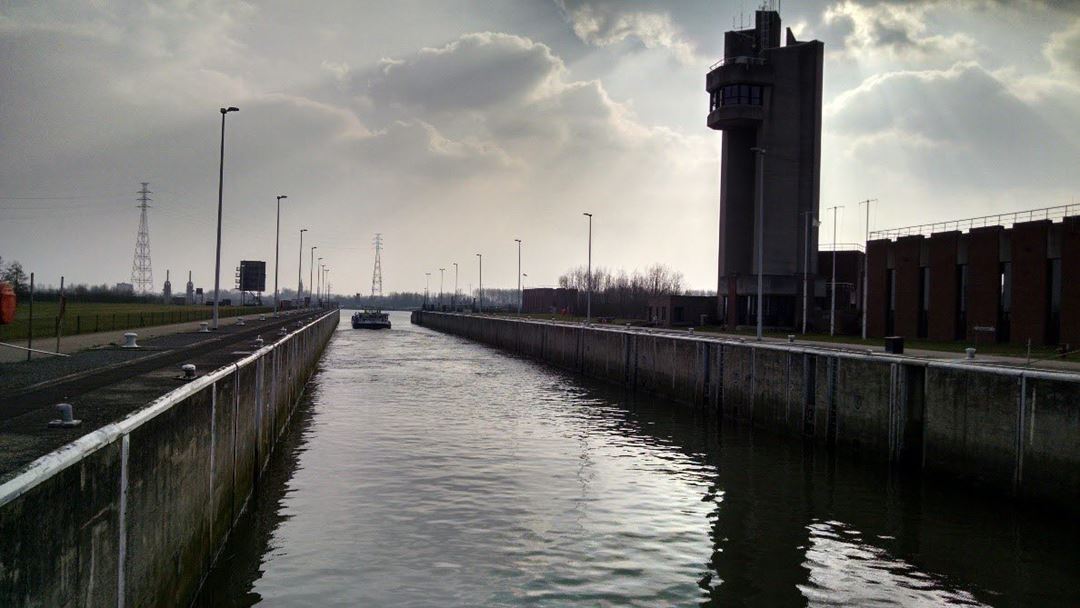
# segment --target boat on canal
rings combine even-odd
[[[351,321],[353,329],[391,329],[391,324],[388,314],[379,310],[365,310],[367,309],[356,312],[352,316]]]

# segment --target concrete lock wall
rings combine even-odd
[[[277,439],[283,430],[324,347],[338,323],[340,313],[333,311],[245,358],[188,383],[120,421],[103,427],[40,459],[0,487],[0,606],[188,606],[246,503]]]
[[[1070,512],[1080,511],[1080,374],[1011,369],[791,345],[756,343],[729,339],[624,328],[562,324],[542,321],[417,311],[412,322],[535,358],[589,376],[674,400],[720,416],[825,445],[852,454],[963,482],[969,486]]]

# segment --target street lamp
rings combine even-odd
[[[758,173],[758,187],[757,196],[758,200],[757,253],[757,271],[758,276],[757,287],[757,340],[763,340],[763,250],[764,244],[763,239],[764,209],[763,197],[765,162],[766,149],[752,146],[751,151],[758,153],[759,162]]]
[[[474,254],[478,257],[479,271],[479,312],[482,313],[483,298],[482,277],[482,255],[483,254],[479,253]]]
[[[592,289],[591,266],[591,246],[592,222],[593,214],[586,212],[582,214],[588,217],[589,228],[588,237],[588,255],[587,278],[587,315],[586,324],[591,323],[591,297]]]
[[[298,262],[298,278],[297,301],[297,307],[299,307],[302,302],[303,285],[302,282],[302,260],[303,238],[303,233],[309,230],[305,228],[300,230],[300,240]]]
[[[862,317],[862,339],[867,340],[867,310],[868,300],[867,296],[868,290],[868,252],[869,232],[870,210],[870,204],[877,201],[877,199],[868,199],[859,203],[861,205],[866,204],[866,211],[865,234],[863,262]]]
[[[309,296],[308,308],[314,303],[314,294],[312,290],[314,286],[314,276],[313,272],[314,264],[314,252],[318,247],[313,245],[310,249],[309,268],[309,284],[308,288]]]
[[[803,335],[807,333],[807,322],[809,301],[808,282],[808,268],[810,249],[809,231],[811,224],[811,219],[816,213],[812,211],[808,211],[801,213],[805,218],[804,249],[804,270],[803,293],[802,330]],[[819,227],[820,223],[816,218],[812,220],[812,226]]]
[[[521,268],[521,247],[522,243],[521,239],[514,239],[517,244],[518,254],[518,268],[517,272],[518,276],[518,292],[519,297],[518,308],[518,314],[520,315],[522,311],[522,299]]]
[[[440,310],[443,306],[443,294],[444,276],[445,268],[439,268],[440,274],[440,287],[438,303]]]
[[[426,309],[429,297],[429,292],[430,278],[431,272],[425,272],[425,281],[424,304],[424,308]]]
[[[837,251],[837,233],[836,229],[837,213],[844,206],[834,206],[829,208],[834,214],[833,231],[832,273],[832,288],[830,310],[830,336],[835,335],[836,290],[836,273]]]
[[[329,267],[323,265],[322,290],[322,300],[325,306],[329,306],[330,297],[328,279]]]
[[[315,299],[317,306],[321,306],[322,292],[322,274],[323,265],[322,263],[323,257],[318,257],[317,261],[320,268],[320,275],[316,278],[316,282]]]
[[[287,195],[277,195],[277,216],[276,227],[275,250],[275,282],[274,301],[275,299],[274,315],[278,315],[279,307],[278,301],[279,299],[278,283],[279,271],[279,255],[280,233],[280,204],[281,200],[287,198]]]
[[[458,294],[458,263],[456,262],[451,263],[454,267],[454,290],[451,303],[451,308],[456,310],[456,297]]]
[[[230,112],[239,112],[238,107],[220,108],[221,118],[221,128],[219,174],[219,192],[216,245],[213,314],[213,329],[218,330],[219,310],[220,262],[221,248],[222,209],[223,191],[224,142],[225,134],[225,115]]]

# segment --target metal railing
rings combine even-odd
[[[1058,220],[1071,216],[1080,215],[1080,204],[1068,204],[1057,206],[948,221],[931,223],[876,231],[870,233],[870,240],[883,239],[894,239],[899,237],[920,235],[929,236],[936,232],[963,231],[986,226],[1001,226],[1007,228],[1017,223],[1040,220]]]
[[[819,244],[819,251],[854,251],[865,252],[865,246],[861,243],[828,243],[826,244]]]
[[[714,63],[708,69],[709,73],[719,67],[726,65],[740,64],[745,65],[764,65],[766,62],[764,58],[751,56],[734,56],[736,57],[723,58]]]

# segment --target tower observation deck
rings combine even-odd
[[[705,79],[709,99],[708,128],[724,131],[721,160],[718,304],[720,317],[727,326],[756,324],[758,163],[755,148],[764,149],[763,190],[764,223],[763,230],[764,325],[775,327],[794,327],[801,314],[803,273],[809,272],[811,289],[816,272],[817,230],[814,224],[819,210],[822,78],[824,46],[821,41],[797,41],[789,28],[786,32],[785,46],[781,46],[781,20],[777,11],[760,10],[755,13],[755,28],[725,32],[725,57],[711,67]],[[809,225],[809,243],[804,235]]]

